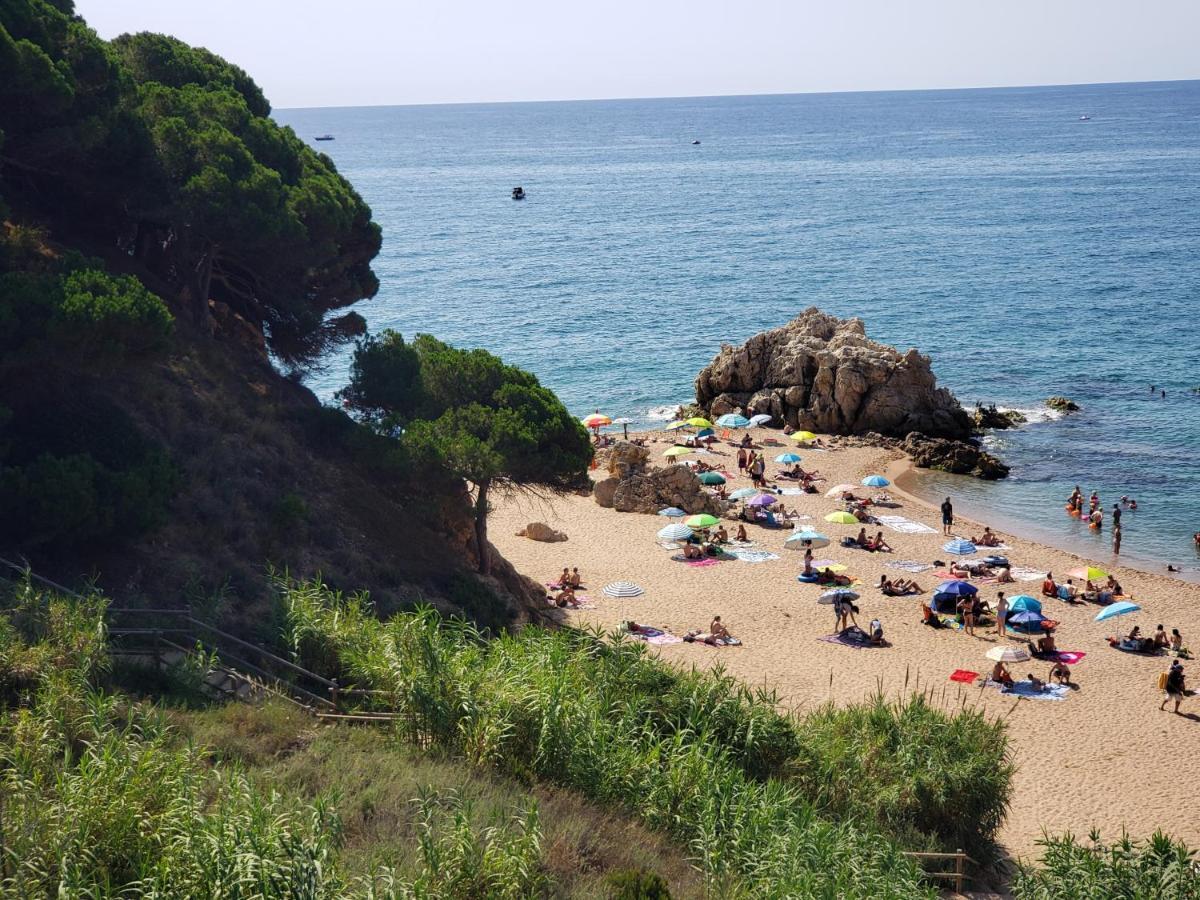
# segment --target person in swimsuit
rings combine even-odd
[[[947,536],[950,534],[953,523],[953,508],[950,497],[946,497],[941,506],[943,534]]]

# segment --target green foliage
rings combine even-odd
[[[486,641],[465,623],[443,623],[429,610],[378,621],[364,597],[339,597],[314,584],[287,587],[292,644],[302,661],[353,683],[383,691],[378,702],[398,712],[397,734],[417,746],[443,748],[475,763],[517,776],[547,778],[636,812],[648,826],[686,844],[715,887],[730,877],[743,879],[752,893],[763,896],[932,897],[914,866],[887,840],[863,824],[824,822],[804,794],[784,778],[766,777],[786,764],[775,745],[793,725],[774,711],[774,696],[751,692],[730,679],[678,675],[650,658],[641,645],[614,644],[569,631],[547,632],[532,628]]]
[[[63,300],[57,312],[56,329],[62,338],[85,351],[119,356],[129,353],[142,353],[163,347],[171,333],[173,319],[162,300],[150,292],[136,279],[130,276],[111,276],[101,271],[87,269],[70,273],[63,281]]]
[[[920,694],[895,703],[878,694],[868,702],[846,707],[827,705],[807,714],[797,732],[795,779],[819,807],[835,817],[873,823],[917,846],[927,841],[939,849],[963,848],[977,860],[991,855],[990,843],[1008,811],[1014,767],[1009,758],[1004,726],[976,711],[964,710],[951,717],[933,707]]]
[[[385,330],[380,336],[368,335],[357,344],[352,360],[349,385],[338,394],[349,407],[376,421],[389,419],[389,426],[407,421],[422,411],[426,403],[421,374],[421,358],[415,346],[406,343],[402,335],[392,330]]]
[[[606,880],[609,890],[609,900],[670,900],[670,894],[666,880],[654,873],[637,870],[623,870],[609,874]]]
[[[1195,900],[1200,897],[1200,873],[1194,851],[1158,831],[1147,841],[1135,841],[1124,835],[1113,844],[1104,844],[1094,831],[1086,843],[1069,834],[1059,837],[1047,837],[1040,841],[1042,856],[1040,867],[1025,865],[1019,867],[1012,884],[1013,896],[1019,900],[1090,900],[1094,898],[1121,898],[1125,900]]]

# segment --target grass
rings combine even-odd
[[[1197,900],[1200,896],[1200,871],[1194,851],[1159,832],[1144,841],[1134,841],[1125,834],[1113,844],[1103,843],[1095,831],[1085,843],[1070,834],[1041,840],[1042,856],[1040,866],[1020,866],[1012,883],[1013,896],[1020,900],[1090,900],[1094,898],[1120,898],[1124,900]]]

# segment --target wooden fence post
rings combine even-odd
[[[161,635],[161,631],[156,629],[154,633],[154,657],[156,670],[162,669],[162,658]]]
[[[956,848],[955,865],[955,878],[956,892],[962,894],[964,873],[964,851],[960,848]]]
[[[335,713],[340,713],[340,690],[338,678],[332,679],[333,683],[328,689],[330,694],[333,707]]]

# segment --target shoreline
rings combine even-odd
[[[698,568],[676,561],[655,542],[655,533],[670,520],[651,514],[621,513],[597,505],[591,496],[536,498],[515,495],[498,501],[491,530],[494,546],[521,572],[543,583],[567,565],[579,567],[587,584],[588,608],[565,612],[566,623],[611,631],[630,618],[679,636],[719,614],[744,645],[725,649],[677,642],[648,648],[666,663],[686,667],[721,666],[747,684],[776,690],[783,710],[857,702],[882,689],[889,699],[918,691],[949,712],[967,706],[1008,723],[1011,756],[1017,768],[1010,813],[997,838],[1012,857],[1034,857],[1042,832],[1085,834],[1094,825],[1112,839],[1123,829],[1144,838],[1159,828],[1192,845],[1200,845],[1200,823],[1177,800],[1178,786],[1200,777],[1200,699],[1187,699],[1179,717],[1160,710],[1155,681],[1171,660],[1123,653],[1108,647],[1107,638],[1137,624],[1149,634],[1158,622],[1179,629],[1193,650],[1200,635],[1194,585],[1121,565],[1113,571],[1144,610],[1118,620],[1095,622],[1097,607],[1046,600],[1045,614],[1057,621],[1060,648],[1087,652],[1071,674],[1078,687],[1059,702],[1035,702],[947,679],[955,670],[991,671],[984,652],[999,643],[1022,645],[1026,638],[979,627],[974,637],[961,630],[922,627],[919,598],[886,598],[874,588],[880,576],[908,575],[887,567],[891,560],[943,560],[940,510],[899,486],[889,489],[900,508],[887,511],[930,526],[925,534],[883,530],[894,554],[840,548],[838,541],[858,529],[821,521],[837,504],[820,494],[779,497],[834,541],[817,555],[845,564],[858,580],[860,626],[879,617],[891,647],[858,651],[823,641],[833,624],[830,607],[817,604],[818,590],[795,580],[802,556],[782,546],[787,532],[748,525],[751,540],[773,557],[757,564],[734,560]],[[804,465],[821,470],[826,487],[838,482],[857,483],[868,473],[902,476],[910,461],[897,452],[875,446],[809,451]],[[1061,574],[1087,561],[1084,557],[994,526],[1015,565]],[[543,544],[514,535],[535,520],[568,534],[566,543]],[[599,590],[610,581],[633,581],[646,591],[642,598],[610,599]],[[994,603],[996,590],[1039,595],[1040,581],[1019,581],[1011,585],[980,585],[981,596]],[[654,466],[674,438],[660,431],[644,433]],[[753,429],[756,444],[773,438],[782,445],[763,447],[769,459],[788,446],[779,432]],[[731,445],[719,444],[717,457],[702,457],[736,473]],[[1050,664],[1030,661],[1013,670],[1018,678],[1033,670],[1044,678]],[[956,514],[957,535],[978,534],[979,523]],[[927,592],[942,579],[929,570],[912,576]],[[1191,684],[1200,678],[1200,664],[1184,661]],[[742,487],[746,479],[734,476],[727,486]]]

